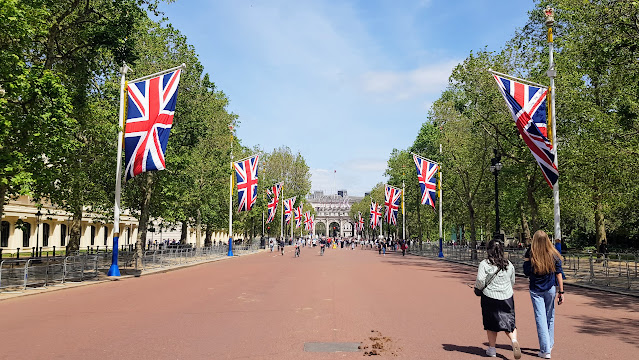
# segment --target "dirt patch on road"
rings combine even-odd
[[[359,349],[364,351],[363,355],[367,356],[386,355],[397,356],[401,350],[392,338],[382,335],[381,332],[375,330],[371,330],[371,336],[365,341],[361,343]]]

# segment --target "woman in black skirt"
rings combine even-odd
[[[515,324],[515,312],[513,296],[513,287],[515,280],[514,267],[504,256],[503,244],[497,240],[490,240],[487,249],[487,259],[483,260],[479,265],[475,287],[482,290],[481,301],[483,324],[487,334],[489,346],[485,353],[489,356],[496,357],[496,340],[498,332],[504,331],[511,340],[514,358],[518,360],[521,356],[521,350],[517,338],[517,332]]]

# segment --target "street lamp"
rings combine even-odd
[[[42,214],[39,208],[36,214],[35,213],[36,219],[36,242],[35,255],[38,256],[39,252],[39,229],[40,221]]]
[[[500,231],[499,203],[498,188],[498,174],[500,170],[501,170],[503,166],[501,162],[501,157],[498,153],[496,149],[493,148],[494,156],[491,160],[491,164],[490,169],[491,173],[493,173],[495,177],[495,212],[496,216],[495,229],[494,239],[504,241]]]

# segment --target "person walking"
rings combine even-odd
[[[517,331],[515,323],[515,310],[513,294],[513,286],[515,282],[515,274],[514,267],[511,262],[504,258],[504,251],[502,242],[498,240],[491,240],[488,245],[487,252],[487,258],[480,262],[474,288],[482,290],[481,304],[483,324],[486,331],[489,345],[486,351],[487,356],[496,358],[496,339],[499,332],[504,331],[511,341],[514,359],[521,359],[521,349],[517,339]]]
[[[529,290],[533,307],[540,349],[538,356],[545,359],[550,359],[554,343],[554,328],[555,312],[554,301],[556,296],[558,306],[564,302],[564,289],[562,275],[562,257],[551,242],[547,234],[539,229],[534,235],[530,247],[525,254],[523,268],[525,275],[529,277]]]

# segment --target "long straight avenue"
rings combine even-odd
[[[299,259],[293,256],[293,247],[287,247],[284,255],[266,251],[163,273],[9,299],[0,302],[1,359],[359,359],[373,352],[383,358],[420,359],[477,359],[483,357],[487,340],[482,324],[479,298],[475,297],[470,286],[475,280],[475,268],[443,261],[390,252],[383,256],[373,250],[329,249],[320,257],[318,248],[303,248]],[[557,308],[555,348],[552,353],[553,359],[611,359],[634,358],[638,349],[639,302],[635,298],[566,286],[566,301]],[[526,278],[517,278],[515,297],[517,326],[524,359],[537,358],[538,343]],[[499,334],[497,350],[499,359],[512,359],[512,353],[506,335]]]

